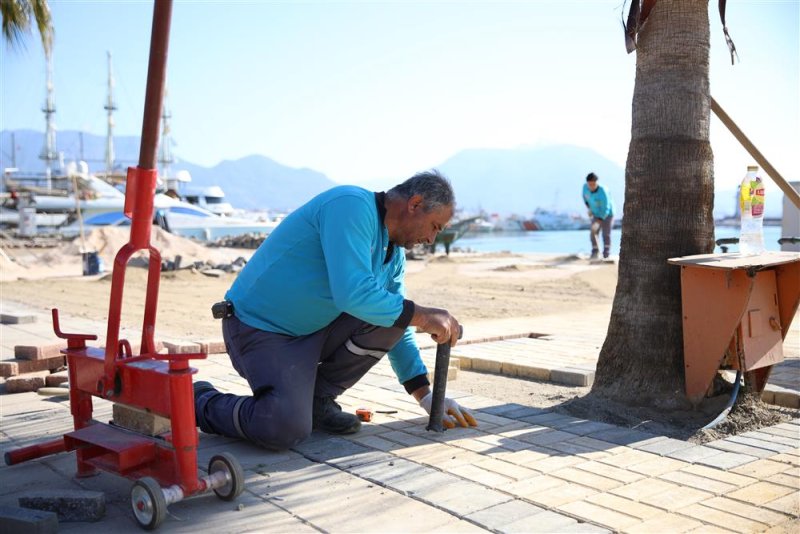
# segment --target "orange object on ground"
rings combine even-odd
[[[360,408],[356,410],[357,417],[363,422],[370,422],[372,418],[372,411],[368,409],[364,408]]]

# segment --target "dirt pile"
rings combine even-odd
[[[31,240],[0,240],[0,281],[10,281],[24,278],[31,279],[82,275],[82,252],[97,252],[105,271],[111,271],[114,260],[118,252],[130,240],[130,229],[118,227],[95,228],[82,239],[78,237],[67,241],[48,240],[47,246],[37,245]],[[153,226],[149,244],[160,252],[165,271],[177,266],[198,268],[202,266],[220,268],[236,264],[240,265],[252,256],[253,250],[244,248],[210,248],[204,243],[172,234]],[[150,253],[138,250],[132,257],[129,265],[146,266]]]

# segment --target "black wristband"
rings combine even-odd
[[[414,302],[407,299],[404,299],[403,304],[403,309],[400,315],[397,319],[392,326],[405,329],[409,326],[414,314],[415,308]]]
[[[428,379],[426,374],[420,374],[410,379],[403,383],[405,390],[410,394],[420,388],[426,386],[430,386],[430,382]]]

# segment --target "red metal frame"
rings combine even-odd
[[[58,439],[7,452],[5,458],[8,465],[64,451],[76,451],[78,476],[91,476],[99,469],[135,479],[150,475],[163,486],[179,485],[185,497],[211,488],[208,478],[199,478],[197,468],[198,437],[195,420],[192,377],[197,371],[189,366],[189,360],[206,358],[206,354],[157,354],[154,338],[161,262],[161,254],[150,242],[157,174],[155,159],[166,70],[167,47],[171,14],[171,0],[155,0],[143,129],[139,165],[128,169],[124,212],[132,221],[129,241],[117,252],[113,268],[105,349],[86,347],[86,341],[98,339],[96,335],[61,332],[57,308],[52,310],[53,325],[56,336],[67,340],[67,348],[61,351],[67,356],[70,391],[70,408],[75,429]],[[126,267],[131,256],[140,249],[149,251],[149,263],[140,355],[132,355],[128,340],[118,338]],[[92,396],[140,408],[171,419],[171,432],[153,437],[92,421]]]

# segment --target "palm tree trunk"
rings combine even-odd
[[[709,80],[709,26],[707,2],[692,0],[659,0],[640,31],[637,46],[637,65],[632,111],[632,134],[626,166],[626,186],[618,281],[609,328],[598,362],[594,392],[633,405],[657,405],[666,408],[685,404],[681,301],[679,268],[667,263],[667,258],[713,252],[713,156],[709,141],[710,103]]]

